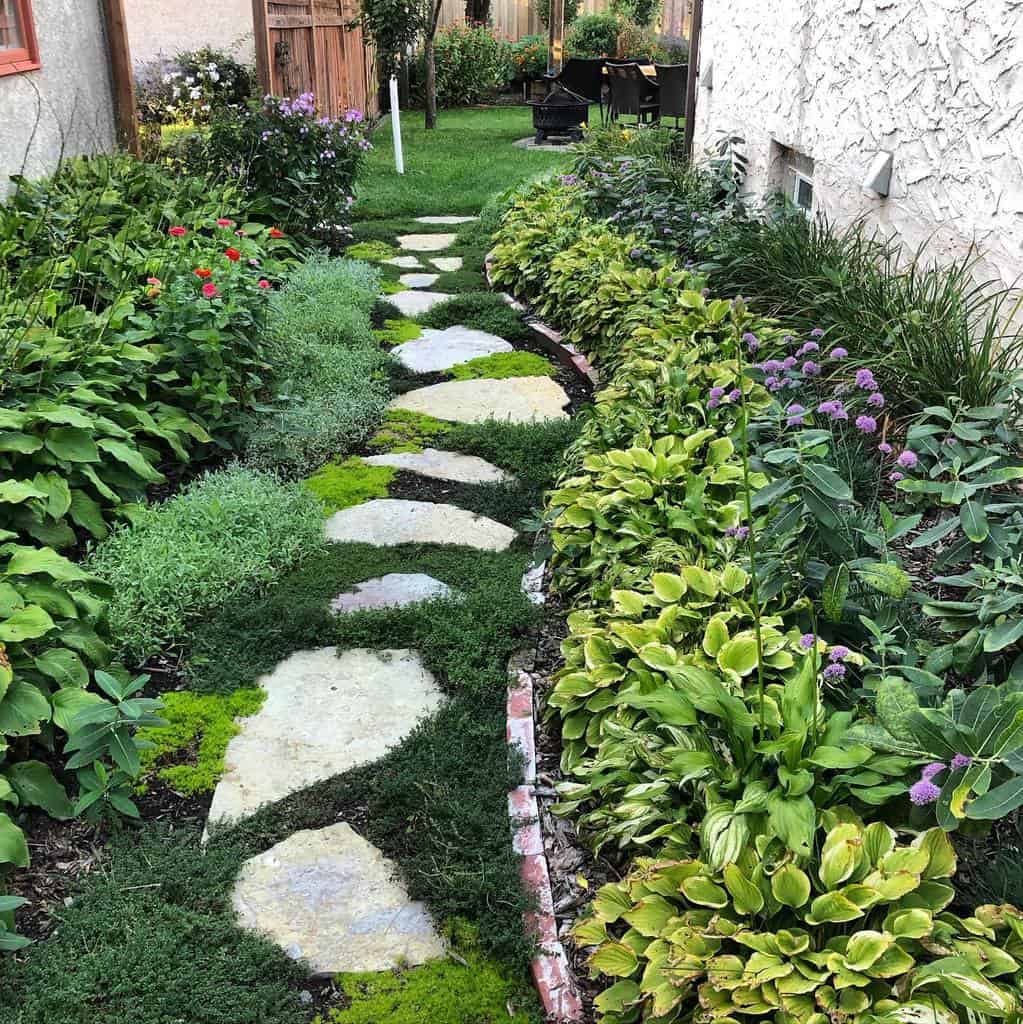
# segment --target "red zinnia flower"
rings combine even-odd
[[[230,227],[234,226],[235,222],[228,218],[218,218],[216,221],[216,225],[219,227]]]
[[[182,226],[173,226],[168,229],[168,234],[174,237],[182,237],[187,234],[187,229]]]
[[[209,279],[212,275],[211,269],[199,267],[201,268],[197,268],[193,271],[194,275],[202,279]]]
[[[269,289],[271,286],[269,281],[265,279],[260,279],[257,286],[261,289]]]
[[[219,293],[217,286],[213,282],[208,282],[203,285],[202,292],[205,298],[212,299],[216,297]]]
[[[163,284],[157,277],[147,277],[147,283],[152,286],[159,287]]]
[[[232,247],[226,249],[224,254],[230,261],[235,262],[239,260],[242,254],[236,249]]]
[[[269,237],[277,239],[284,237],[284,233],[275,227],[269,230]]]

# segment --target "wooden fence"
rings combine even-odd
[[[306,92],[314,92],[318,108],[323,114],[336,117],[349,108],[357,108],[371,115],[378,113],[378,96],[374,55],[371,48],[364,44],[362,29],[357,25],[358,0],[253,0],[257,68],[264,91],[278,95],[294,97]]]
[[[498,36],[514,41],[529,35],[546,34],[546,30],[536,13],[531,0],[493,0],[491,8],[491,25]],[[464,22],[465,18],[465,0],[443,0],[440,21],[441,26]],[[590,14],[602,12],[608,5],[608,0],[583,0],[579,10],[579,14]]]

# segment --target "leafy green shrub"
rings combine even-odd
[[[303,265],[273,297],[267,328],[269,357],[275,376],[276,399],[270,410],[251,421],[246,441],[246,459],[259,468],[284,468],[293,473],[304,473],[331,457],[343,456],[370,434],[382,417],[387,403],[386,367],[389,359],[378,347],[370,324],[379,289],[379,273],[369,265],[346,259],[316,258]]]
[[[241,183],[251,211],[296,232],[334,236],[345,227],[354,198],[354,182],[364,153],[369,147],[361,111],[349,110],[338,120],[317,116],[313,94],[304,94],[294,99],[271,97],[238,110],[225,111],[212,118],[207,135],[193,139],[186,152],[186,165],[192,172],[233,179]]]
[[[358,458],[352,457],[340,463],[327,463],[305,481],[305,485],[322,503],[327,515],[374,498],[386,497],[389,485],[396,471],[393,467],[371,465]]]
[[[578,15],[582,0],[566,0],[563,6],[563,17],[564,25],[567,26],[574,22]],[[540,21],[545,28],[549,28],[550,10],[550,0],[533,0],[533,7]],[[535,37],[545,39],[547,37]]]
[[[548,64],[548,40],[546,35],[533,35],[522,37],[510,46],[510,62],[516,79],[523,81],[531,81],[541,79],[546,72]]]
[[[622,27],[622,21],[618,15],[610,11],[600,13],[583,15],[577,18],[566,32],[565,41],[566,52],[571,56],[584,57],[616,56],[618,52],[618,37]]]
[[[456,23],[439,29],[434,39],[436,74],[437,104],[441,107],[465,106],[478,103],[491,94],[504,87],[512,76],[508,44],[496,37],[488,26]],[[425,104],[425,61],[421,53],[412,67],[412,96],[418,105]]]
[[[202,477],[168,502],[137,511],[130,526],[120,527],[96,547],[88,559],[88,568],[114,588],[109,611],[112,632],[121,651],[140,660],[184,638],[189,624],[240,595],[264,589],[320,545],[322,532],[322,512],[315,497],[299,485],[284,486],[270,476],[237,467]]]

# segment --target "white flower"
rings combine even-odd
[[[188,76],[185,80],[185,84],[191,86],[195,84],[195,80],[194,76]]]
[[[175,86],[172,91],[172,98],[177,99],[181,96],[181,91],[179,87]]]
[[[173,79],[173,76],[169,74],[165,74],[162,78],[162,81],[164,85],[170,84]]]
[[[220,81],[221,76],[217,71],[213,70],[210,75],[211,80],[215,83]]]
[[[197,100],[201,98],[202,93],[201,88],[195,87],[190,90],[190,98],[193,100]]]

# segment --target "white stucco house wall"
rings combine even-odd
[[[927,241],[929,254],[940,263],[965,255],[974,241],[984,255],[979,273],[1010,285],[1023,275],[1023,2],[1019,0],[743,0],[705,0],[695,136],[697,151],[711,146],[722,131],[744,136],[750,164],[747,189],[760,195],[778,189],[843,223],[860,216],[914,248]],[[891,153],[891,180],[887,197],[865,188],[864,182],[878,153]]]
[[[161,58],[171,58],[180,52],[209,47],[227,52],[243,62],[252,63],[254,59],[254,28],[252,0],[203,0],[193,3],[185,3],[180,0],[124,0],[130,47],[135,65],[146,64]]]
[[[66,157],[108,151],[114,147],[116,127],[107,45],[99,0],[35,0],[30,4],[14,0],[0,0],[0,197],[10,191],[9,175],[23,173],[30,178],[45,176],[55,170],[62,155]]]

